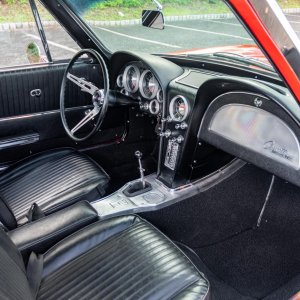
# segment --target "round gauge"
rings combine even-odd
[[[157,99],[159,102],[163,102],[163,94],[162,89],[159,88],[158,92],[157,93]]]
[[[159,84],[150,70],[146,70],[142,73],[139,85],[139,89],[142,96],[147,99],[153,99],[156,95],[159,88]]]
[[[188,102],[186,98],[182,96],[177,96],[173,98],[170,103],[169,110],[170,115],[173,121],[180,122],[184,121],[188,115],[189,113],[190,108]]]
[[[116,82],[118,87],[121,88],[123,87],[123,75],[121,74],[117,77],[117,81]]]
[[[125,68],[123,76],[123,85],[126,91],[133,93],[137,92],[137,91],[139,87],[140,72],[138,67],[134,65],[130,65]]]
[[[158,101],[158,100],[155,99],[151,101],[149,105],[149,109],[150,113],[155,114],[153,115],[157,115],[159,113],[160,109],[160,105]]]

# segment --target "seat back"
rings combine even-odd
[[[24,263],[21,255],[16,247],[9,238],[4,231],[0,230],[0,299],[17,300],[33,300],[26,274]]]

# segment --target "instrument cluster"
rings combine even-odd
[[[148,112],[154,115],[160,115],[162,110],[163,94],[162,90],[158,81],[155,77],[151,70],[147,68],[140,62],[134,62],[125,66],[122,71],[118,76],[116,82],[117,89],[123,94],[139,101],[140,109],[146,112]]]

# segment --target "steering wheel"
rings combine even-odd
[[[71,60],[68,65],[65,71],[62,82],[60,94],[60,113],[63,125],[65,130],[70,137],[72,139],[76,141],[84,141],[91,137],[96,131],[98,131],[105,117],[107,110],[108,105],[109,77],[107,68],[105,63],[103,59],[95,50],[91,49],[83,49],[76,54]],[[72,128],[69,127],[66,116],[66,99],[65,95],[67,90],[66,88],[68,80],[78,86],[81,90],[83,92],[89,93],[91,95],[91,99],[92,109],[87,112],[80,122]],[[103,88],[101,89],[96,86],[92,83],[88,81],[84,78],[80,78],[71,73],[70,71],[78,59],[84,55],[87,55],[93,59],[99,64],[103,77]],[[86,134],[82,138],[75,135],[82,128],[92,121],[93,123],[92,129]]]

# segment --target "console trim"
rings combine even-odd
[[[206,190],[229,177],[241,168],[247,164],[247,163],[239,159],[235,159],[227,165],[213,173],[192,183],[174,189],[170,189],[157,179],[156,173],[154,173],[145,177],[145,180],[152,185],[152,190],[133,197],[127,197],[123,192],[129,185],[140,180],[140,179],[127,183],[121,188],[119,190],[108,196],[90,203],[98,213],[101,219],[106,219],[112,217],[135,213],[139,213],[158,210],[186,199]]]

